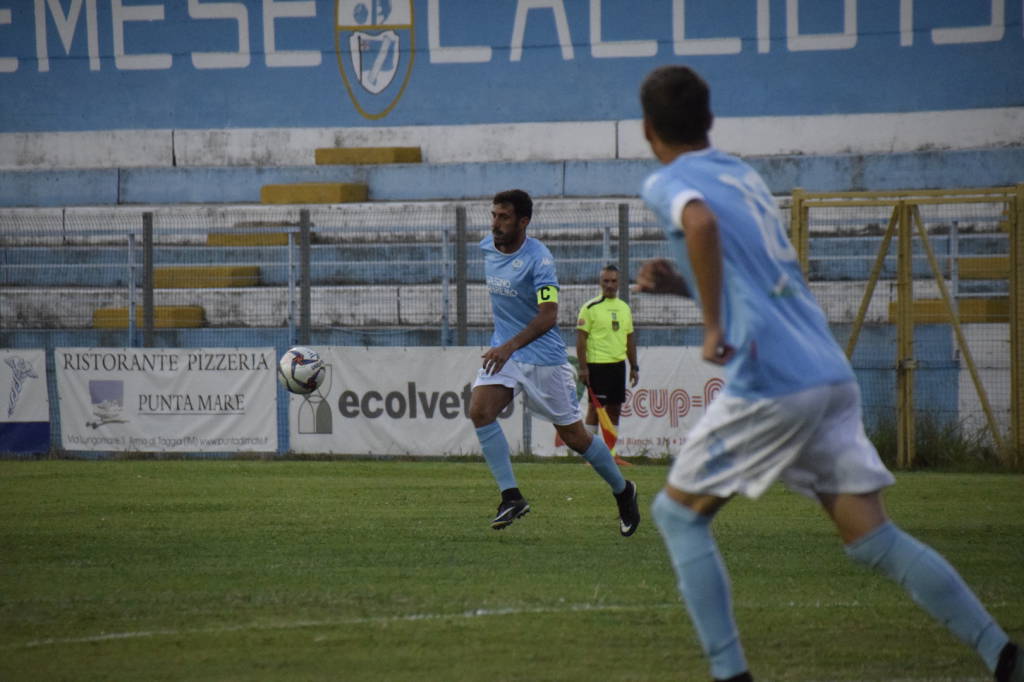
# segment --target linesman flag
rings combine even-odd
[[[590,386],[588,384],[587,389],[592,404],[598,418],[599,430],[605,443],[611,452],[617,464],[622,465],[631,465],[631,463],[624,460],[615,453],[615,445],[617,441],[617,428],[611,419],[606,410],[600,403]]]

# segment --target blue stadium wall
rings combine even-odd
[[[428,163],[463,164],[462,171],[437,176],[438,194],[459,194],[460,177],[480,175],[474,164],[539,162],[563,183],[547,190],[548,196],[628,193],[616,177],[642,175],[649,158],[639,127],[638,84],[651,67],[666,63],[690,63],[711,82],[717,118],[713,141],[730,152],[758,158],[774,192],[786,193],[795,185],[824,190],[1011,184],[1024,179],[1024,39],[1021,2],[1001,0],[943,3],[905,0],[337,0],[0,0],[0,167],[5,173],[0,203],[143,203],[214,200],[205,167],[244,167],[219,178],[236,192],[222,201],[253,201],[258,184],[289,181],[288,167],[312,165],[315,146],[421,145]],[[375,199],[407,199],[401,182],[388,175]],[[300,180],[333,180],[328,171],[307,168]],[[172,181],[152,169],[182,170]],[[258,178],[245,167],[261,167]]]

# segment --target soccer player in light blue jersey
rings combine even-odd
[[[743,162],[710,146],[708,135],[712,121],[708,86],[695,72],[684,66],[665,66],[650,72],[640,89],[645,135],[662,167],[645,180],[642,197],[662,221],[674,261],[701,306],[704,326],[703,359],[725,368],[725,388],[686,437],[665,485],[652,504],[652,515],[667,546],[682,595],[716,680],[752,681],[733,617],[728,578],[709,525],[732,495],[759,496],[776,480],[820,503],[837,528],[850,558],[892,577],[920,606],[976,651],[999,682],[1024,680],[1024,658],[953,568],[939,554],[900,529],[887,517],[880,491],[895,482],[864,433],[859,390],[851,366],[831,334],[824,315],[809,291],[769,190],[757,173]]]
[[[618,506],[621,536],[631,536],[640,522],[636,483],[625,480],[603,440],[592,436],[583,426],[572,369],[568,362],[565,345],[557,329],[559,285],[551,252],[539,241],[525,234],[532,215],[532,198],[523,190],[500,191],[492,200],[492,232],[480,242],[495,325],[490,347],[485,353],[472,390],[469,411],[487,463],[499,487],[502,498],[490,527],[500,531],[530,511],[530,506],[521,493],[512,469],[509,445],[496,418],[521,390],[532,413],[552,422],[565,444],[584,457],[610,486]]]

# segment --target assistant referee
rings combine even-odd
[[[618,297],[619,287],[619,270],[614,264],[608,264],[601,271],[599,281],[601,294],[583,304],[578,317],[576,349],[579,365],[579,380],[590,387],[601,404],[605,407],[612,422],[617,426],[625,396],[626,362],[628,358],[630,388],[637,385],[639,373],[631,311],[628,305]],[[592,403],[588,401],[589,408],[585,420],[588,430],[597,433],[598,418]]]

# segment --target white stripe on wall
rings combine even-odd
[[[0,169],[71,169],[188,166],[305,166],[314,164],[314,150],[319,147],[420,146],[427,163],[465,162],[636,159],[651,158],[638,119],[629,120],[441,126],[184,130],[130,130],[0,134]],[[1024,145],[1024,107],[929,112],[785,117],[742,117],[717,119],[711,135],[715,146],[743,156],[783,155],[878,154],[932,150],[955,150]]]

